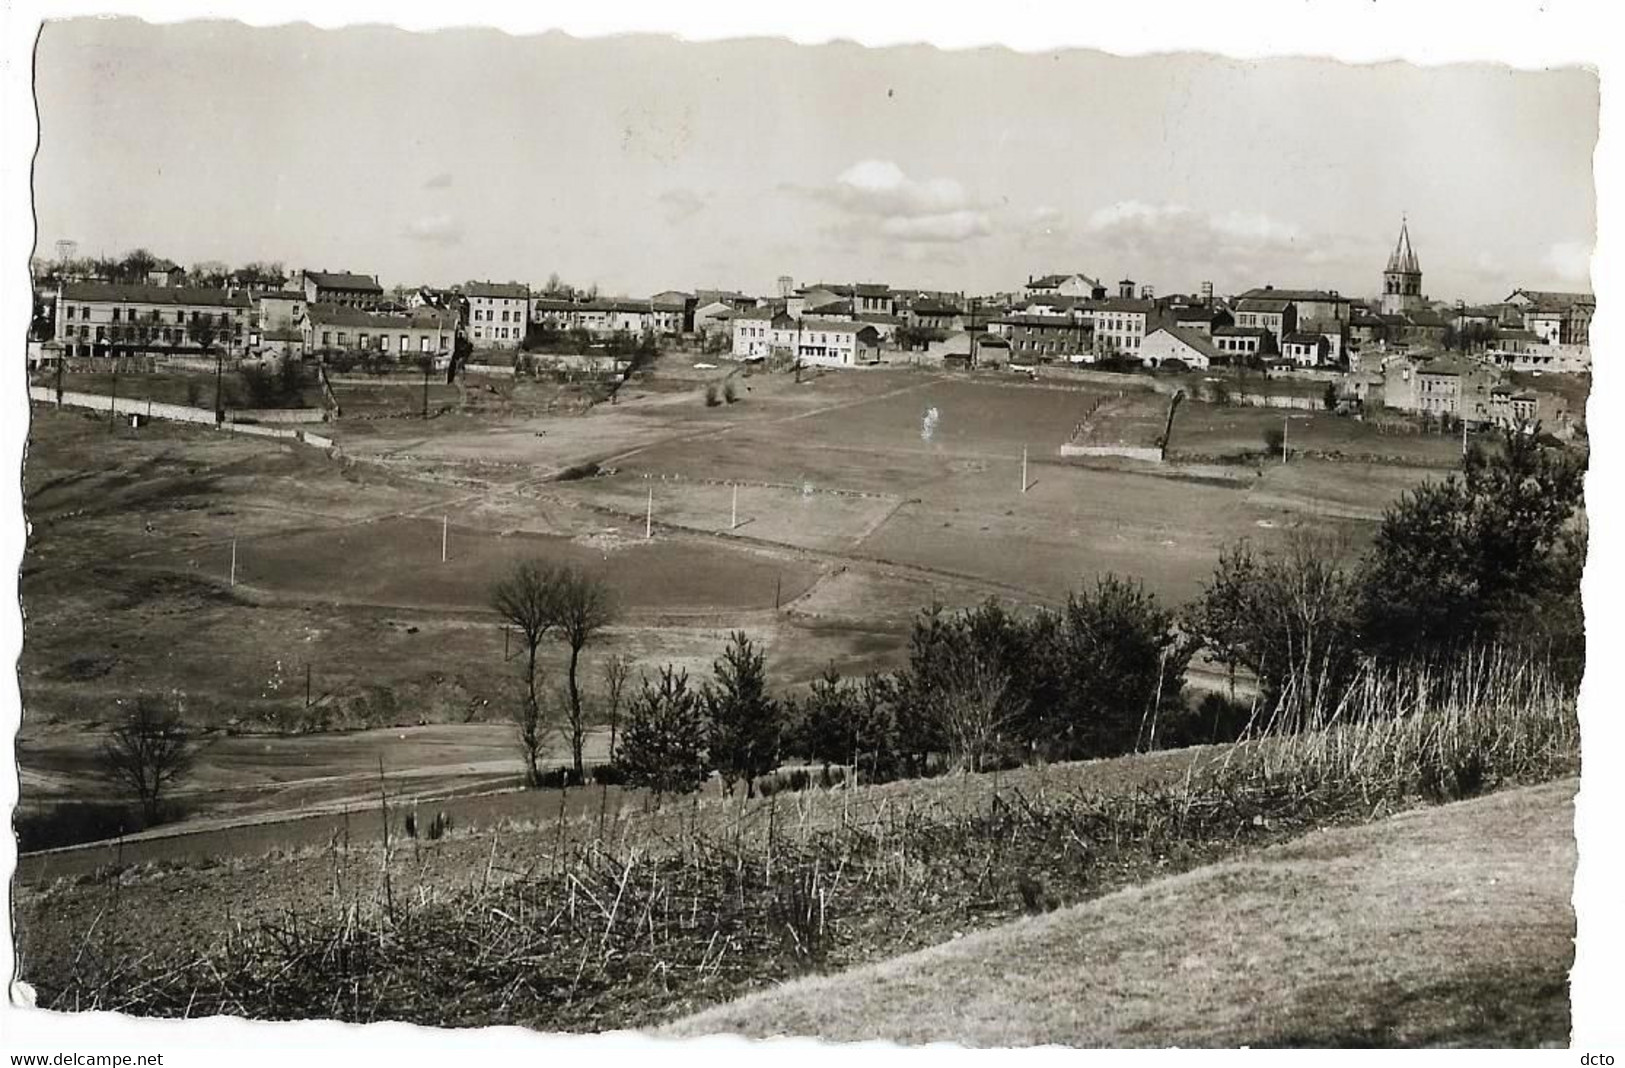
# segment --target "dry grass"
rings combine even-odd
[[[664,1034],[691,1036],[729,1031],[755,1037],[790,1034],[838,1040],[949,1041],[978,1046],[1474,1045],[1562,1045],[1568,1038],[1567,970],[1572,962],[1574,923],[1570,902],[1575,857],[1570,805],[1577,784],[1570,780],[1435,809],[1408,812],[1377,824],[1324,831],[1243,861],[1218,865],[1119,893],[1068,911],[1012,924],[844,975],[803,980],[675,1023]]]
[[[143,939],[133,895],[149,888],[115,877],[45,894],[21,926],[26,936],[41,914],[89,916],[66,943],[27,940],[23,974],[40,988],[42,1004],[163,1015],[227,1013],[270,1018],[400,1019],[451,1025],[511,1023],[564,1031],[649,1026],[807,972],[856,967],[1241,854],[1329,823],[1364,821],[1421,803],[1574,773],[1573,701],[1511,662],[1491,657],[1441,676],[1363,682],[1321,728],[1301,736],[1271,732],[1227,753],[1159,755],[1165,774],[1116,781],[1042,769],[736,803],[684,801],[654,813],[605,814],[523,829],[520,848],[469,859],[487,843],[476,836],[428,843],[382,840],[358,819],[354,836],[330,844],[320,889],[217,938]],[[1266,887],[1202,908],[1259,910],[1276,892]],[[206,872],[161,890],[209,889]],[[1170,931],[1194,922],[1182,912],[1161,919]],[[1332,972],[1305,981],[1344,982]],[[1033,971],[1017,958],[1005,970]]]

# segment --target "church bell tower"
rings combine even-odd
[[[1422,273],[1408,234],[1408,222],[1404,218],[1395,248],[1383,273],[1383,288],[1380,306],[1381,313],[1387,315],[1408,313],[1422,308],[1424,303],[1421,289]]]

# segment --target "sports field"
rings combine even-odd
[[[590,687],[603,657],[623,652],[648,672],[670,661],[703,678],[733,628],[766,645],[770,673],[780,688],[802,686],[832,662],[851,674],[900,664],[913,615],[930,604],[1055,603],[1106,572],[1134,577],[1175,607],[1197,596],[1224,545],[1243,537],[1268,546],[1296,528],[1341,533],[1357,551],[1390,501],[1459,460],[1459,442],[1397,435],[1330,413],[1292,413],[1293,441],[1327,443],[1326,458],[1251,457],[1267,412],[1183,404],[1173,440],[1206,460],[1163,464],[1061,458],[1059,450],[1091,412],[1156,422],[1166,399],[1103,387],[902,371],[748,375],[732,367],[697,373],[667,357],[674,373],[627,387],[613,404],[586,405],[565,387],[471,382],[436,394],[444,409],[425,420],[403,387],[373,386],[375,411],[326,425],[340,447],[331,454],[292,443],[235,439],[205,429],[156,424],[134,429],[36,406],[24,490],[33,529],[23,567],[25,744],[33,729],[108,722],[117,699],[143,694],[184,695],[190,715],[224,728],[279,732],[445,724],[482,730],[505,723],[520,689],[512,650],[488,605],[491,583],[522,558],[576,564],[602,575],[616,593],[621,615],[585,658]],[[60,800],[95,742],[95,731],[22,749],[24,766]],[[732,375],[737,402],[707,406],[704,385]],[[563,651],[550,641],[542,660],[556,686]],[[269,773],[251,765],[238,769],[248,788]],[[331,776],[365,772],[359,756]]]

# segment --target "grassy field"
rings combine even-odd
[[[1358,706],[1330,727],[1211,748],[759,798],[696,796],[659,803],[605,788],[467,799],[446,836],[429,840],[404,835],[407,796],[318,822],[294,845],[253,828],[217,833],[215,854],[155,853],[173,838],[25,858],[16,895],[22,973],[50,1008],[96,1008],[155,1015],[231,1014],[273,1018],[404,1019],[441,1025],[520,1024],[547,1031],[653,1027],[812,972],[848,972],[856,990],[881,963],[990,930],[1002,967],[979,958],[946,975],[951,993],[989,982],[1012,1002],[992,1040],[974,1009],[959,1015],[973,1041],[1091,1041],[1094,1032],[1042,1030],[1092,1020],[1075,998],[1043,1000],[1022,984],[1050,983],[1091,999],[1098,987],[1130,991],[1121,1015],[1156,1019],[1164,1031],[1098,1037],[1119,1042],[1538,1042],[1562,1038],[1564,960],[1549,959],[1573,925],[1563,886],[1574,864],[1565,815],[1530,806],[1518,785],[1573,779],[1578,753],[1572,696],[1502,663],[1437,687],[1409,677],[1359,689]],[[1405,821],[1380,826],[1358,849],[1311,837],[1288,856],[1257,852],[1315,831],[1499,789],[1503,815],[1410,837]],[[1306,1013],[1262,1016],[1277,1026],[1260,1032],[1244,992],[1282,998],[1320,989]],[[1000,930],[1010,919],[1076,907],[1039,924]],[[1418,696],[1409,715],[1393,718],[1389,700],[1400,691]],[[1187,886],[1161,879],[1231,861]],[[1400,1007],[1423,981],[1429,1001],[1406,1017]],[[1061,936],[1075,917],[1110,935]],[[1498,1018],[1498,1006],[1522,1003],[1521,1017]],[[1113,911],[1125,900],[1144,903],[1130,918]],[[1335,988],[1356,995],[1346,1006],[1323,992]],[[950,1017],[921,1012],[907,1018],[921,1025]]]
[[[64,373],[61,382],[63,390],[106,395],[116,394],[120,397],[212,409],[215,404],[215,376],[206,372],[146,372],[115,375],[109,372]],[[221,375],[220,387],[224,404],[229,407],[246,407],[250,395],[241,374],[228,370]],[[291,407],[322,408],[322,397],[319,385],[311,384],[304,389]],[[35,377],[34,384],[54,389],[58,383],[55,374],[42,374]]]
[[[1325,830],[1259,854],[1128,889],[1075,908],[1013,923],[847,973],[796,982],[674,1023],[662,1035],[816,1036],[833,1041],[949,1042],[984,1047],[1034,1046],[1562,1046],[1569,1037],[1567,977],[1574,953],[1572,800],[1579,783],[1569,780],[1397,816],[1361,827]]]
[[[1225,544],[1243,536],[1267,545],[1297,527],[1345,534],[1357,550],[1387,503],[1437,469],[1415,466],[1414,442],[1317,413],[1304,433],[1360,435],[1360,451],[1393,447],[1400,464],[1301,459],[1291,464],[1062,463],[1055,454],[1107,387],[1047,385],[917,372],[738,376],[738,403],[706,406],[703,386],[733,369],[692,370],[690,357],[664,356],[655,378],[631,383],[613,403],[587,407],[566,386],[495,381],[432,387],[433,419],[417,418],[418,392],[404,384],[340,385],[339,455],[168,424],[111,428],[96,418],[35,408],[24,482],[31,534],[21,572],[26,634],[20,670],[27,713],[21,738],[27,804],[53,804],[92,793],[80,755],[52,740],[53,725],[108,723],[113,699],[141,693],[177,695],[200,722],[247,731],[296,732],[437,724],[478,732],[505,724],[519,684],[486,598],[491,581],[522,556],[573,562],[604,574],[621,598],[623,617],[587,655],[589,673],[609,653],[628,653],[644,671],[670,661],[702,677],[735,627],[765,645],[775,686],[802,686],[833,661],[852,674],[899,665],[913,615],[928,604],[1053,603],[1105,571],[1135,576],[1173,605],[1195,597]],[[305,802],[250,767],[242,784],[257,805],[282,795],[295,815]],[[1191,435],[1256,413],[1184,406]],[[223,795],[202,796],[192,818],[217,818],[239,803]],[[596,463],[598,475],[559,482],[561,471]],[[472,774],[446,788],[473,789],[490,781]],[[1212,431],[1241,443],[1257,427]],[[642,536],[652,490],[655,537]],[[560,652],[550,642],[543,663],[556,673]],[[320,707],[304,704],[307,669]],[[440,562],[442,522],[448,522],[448,560]],[[1026,490],[1020,482],[1022,448],[1030,454]]]

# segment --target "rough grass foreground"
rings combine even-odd
[[[1311,826],[1366,821],[1406,807],[1570,775],[1578,768],[1578,733],[1572,696],[1525,663],[1484,655],[1437,675],[1418,672],[1361,678],[1337,708],[1315,712],[1319,728],[1291,733],[1271,729],[1175,781],[1114,794],[990,788],[992,776],[969,777],[963,786],[987,803],[919,806],[826,805],[822,819],[785,820],[776,798],[756,803],[753,827],[653,819],[646,834],[563,843],[520,878],[441,892],[397,893],[387,871],[333,851],[330,895],[212,945],[132,948],[105,935],[119,921],[112,906],[71,957],[24,968],[46,1006],[177,1016],[225,1013],[262,1018],[400,1019],[444,1025],[522,1024],[551,1031],[651,1026],[802,973],[835,970],[892,957],[1027,913],[1044,912],[1297,835]]]

